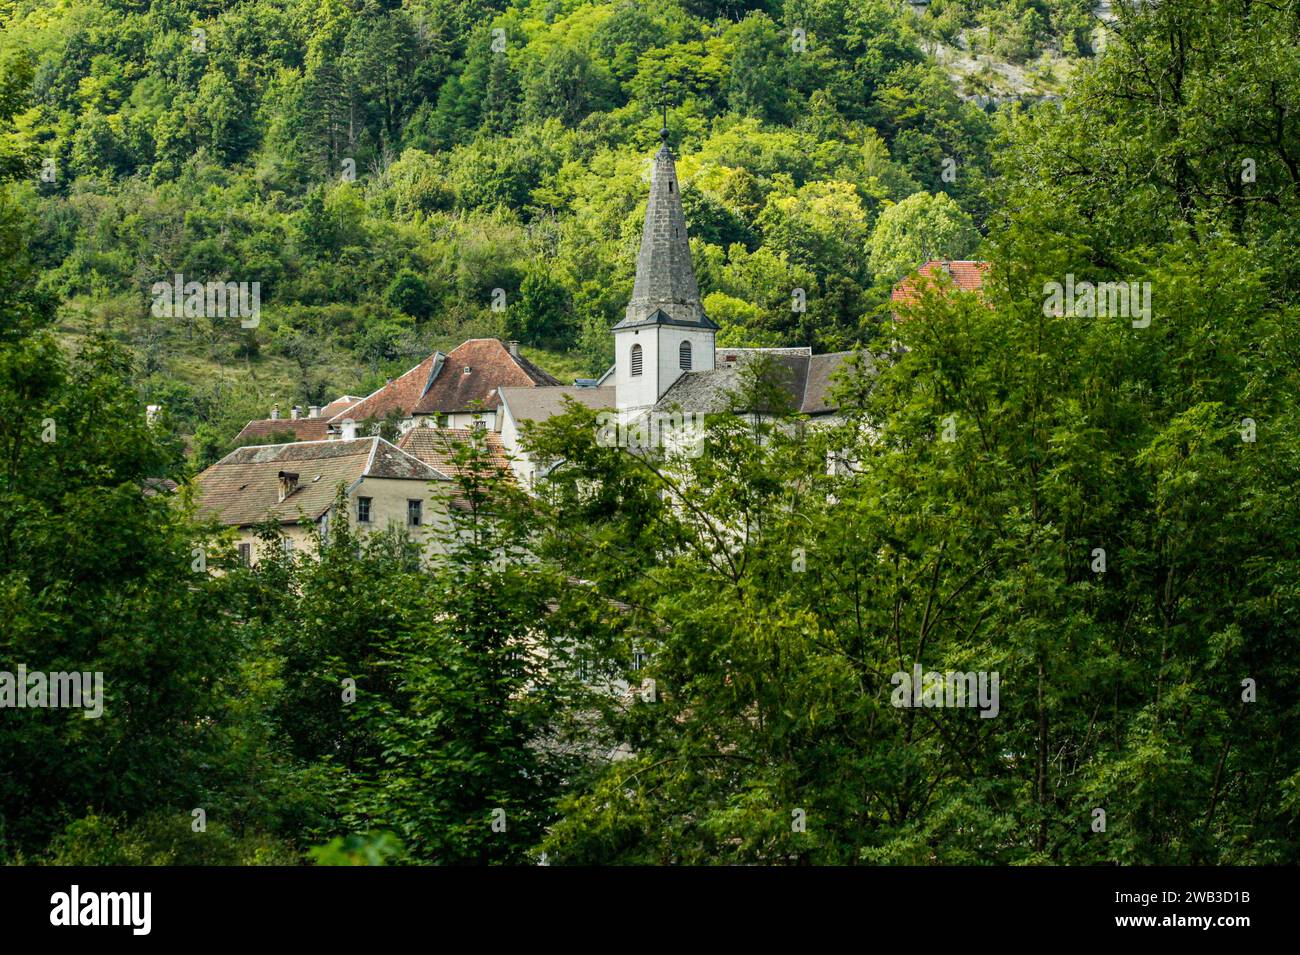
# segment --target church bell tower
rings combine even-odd
[[[616,406],[621,413],[650,409],[682,373],[713,369],[715,364],[715,339],[718,326],[704,313],[693,266],[673,156],[668,144],[668,129],[661,129],[662,143],[654,158],[648,200],[633,292],[624,317],[614,328]]]

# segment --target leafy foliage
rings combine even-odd
[[[0,861],[66,864],[224,864],[631,863],[1036,864],[1295,864],[1300,796],[1296,624],[1300,617],[1296,320],[1296,4],[1118,3],[1118,22],[1060,103],[1011,105],[992,116],[959,95],[917,40],[955,42],[983,26],[1009,60],[1094,47],[1085,4],[936,0],[922,16],[869,0],[771,4],[512,3],[126,4],[78,2],[0,5],[0,670],[102,671],[104,716],[36,708],[0,710]],[[196,519],[186,480],[265,399],[306,402],[380,381],[431,343],[477,331],[515,335],[607,368],[608,328],[629,293],[645,167],[667,96],[702,293],[726,343],[855,347],[832,419],[810,422],[778,407],[760,362],[693,453],[598,441],[604,421],[575,403],[525,436],[543,475],[534,498],[497,474],[481,441],[459,451],[446,504],[454,526],[423,553],[404,534],[352,528],[344,490],[309,548],[290,555],[267,524],[255,567],[240,566],[225,535]],[[262,280],[268,313],[252,335],[197,316],[163,328],[145,315],[151,281],[174,273]],[[898,706],[897,675],[923,669],[999,675],[991,707]],[[1150,283],[1150,321],[1045,308],[1048,288],[1065,281]],[[981,294],[923,287],[909,304],[885,305],[891,282],[926,256],[977,254],[992,263]],[[177,383],[168,370],[196,356],[289,381],[291,390]],[[807,313],[788,308],[793,288],[807,292]]]

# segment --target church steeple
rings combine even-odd
[[[626,328],[634,325],[667,323],[714,329],[718,328],[704,313],[692,261],[673,155],[667,141],[668,133],[666,125],[661,131],[662,143],[654,158],[649,194],[632,296],[624,319],[615,328]]]
[[[705,315],[692,262],[678,182],[665,119],[661,145],[653,160],[650,188],[633,291],[624,319],[614,327],[616,407],[621,414],[639,414],[654,407],[673,383],[684,374],[715,368],[717,326]]]

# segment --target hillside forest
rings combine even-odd
[[[103,719],[55,710],[0,710],[0,862],[27,864],[1262,864],[1295,863],[1300,810],[1300,343],[1297,339],[1300,219],[1300,4],[1241,0],[930,0],[612,0],[0,0],[0,667],[104,672]],[[254,568],[239,567],[228,533],[198,518],[191,479],[269,409],[366,394],[430,354],[476,336],[521,340],[524,354],[564,381],[603,373],[631,288],[652,156],[664,124],[677,161],[699,287],[722,344],[855,352],[837,387],[845,420],[829,430],[719,416],[699,456],[672,462],[596,445],[593,415],[577,407],[529,436],[536,453],[564,463],[535,497],[495,474],[481,445],[465,449],[457,543],[446,560],[424,564],[400,535],[363,534],[337,521],[311,560],[275,548]],[[1001,673],[998,716],[891,706],[891,675],[912,667]],[[153,314],[151,287],[172,278],[260,283],[258,321]],[[1148,287],[1149,322],[1052,311],[1043,291],[1068,277]],[[895,316],[893,285],[934,257],[991,262],[981,296],[926,292]],[[176,495],[148,492],[159,477],[177,481]]]

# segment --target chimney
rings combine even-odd
[[[273,407],[270,412],[270,420],[279,420],[279,411],[278,407]]]
[[[357,423],[351,419],[346,419],[341,422],[341,428],[342,440],[355,440],[357,437]]]
[[[301,408],[298,406],[293,406],[291,410],[291,420],[298,420],[301,415]]]
[[[309,406],[309,418],[318,418],[320,415],[321,406]]]
[[[296,489],[299,476],[298,472],[288,472],[282,470],[278,472],[279,486],[279,502],[283,502]]]
[[[512,340],[506,343],[509,352],[512,357],[519,358],[519,341]]]

